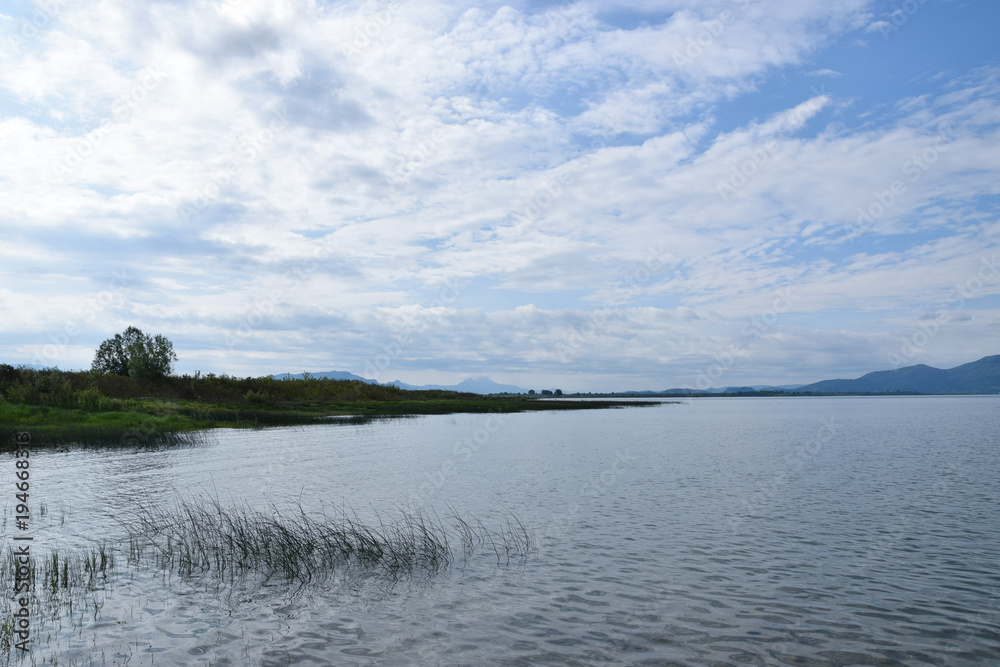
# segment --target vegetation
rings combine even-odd
[[[142,379],[157,378],[169,375],[173,369],[173,364],[177,359],[172,343],[162,335],[149,336],[137,328],[129,326],[124,332],[102,342],[95,354],[91,370],[100,374],[112,374]]]
[[[307,514],[301,507],[291,512],[254,510],[248,506],[224,507],[216,499],[197,498],[179,501],[173,506],[141,506],[125,521],[130,537],[130,558],[135,562],[151,551],[159,568],[185,575],[206,571],[224,579],[251,573],[303,582],[323,577],[339,568],[356,567],[394,577],[420,569],[432,573],[453,563],[452,540],[457,540],[466,556],[488,543],[495,553],[498,565],[509,563],[511,557],[525,557],[532,547],[532,536],[515,516],[508,515],[498,530],[487,529],[480,521],[470,521],[452,513],[450,526],[419,512],[400,509],[391,521],[379,517],[376,525],[363,523],[356,514],[345,509],[316,516]]]
[[[636,405],[626,401],[541,401],[521,395],[487,396],[441,390],[412,391],[358,381],[311,379],[302,381],[278,380],[269,377],[245,378],[208,374],[154,377],[134,377],[107,373],[40,370],[0,364],[0,447],[10,447],[15,431],[30,430],[33,444],[105,444],[148,445],[195,442],[197,437],[181,437],[176,434],[214,427],[255,427],[320,423],[332,416],[352,416],[355,421],[416,414],[479,413],[606,408]]]
[[[349,509],[307,515],[304,509],[257,511],[244,504],[226,508],[215,498],[194,497],[169,504],[138,503],[122,521],[128,536],[120,542],[95,545],[79,550],[34,552],[26,564],[19,563],[14,547],[9,545],[0,558],[0,587],[9,592],[27,582],[22,595],[30,600],[33,643],[48,641],[57,633],[79,634],[87,623],[99,621],[107,593],[115,584],[146,568],[197,579],[211,587],[244,582],[245,575],[300,585],[325,581],[330,574],[352,570],[361,580],[373,578],[391,585],[401,577],[421,571],[432,574],[450,566],[458,556],[469,557],[478,552],[495,557],[498,566],[528,557],[535,543],[529,530],[511,513],[504,514],[496,528],[487,528],[480,520],[463,518],[454,511],[444,521],[413,510],[400,509],[390,518],[364,523]],[[0,595],[0,665],[20,661],[13,613],[18,595]]]
[[[15,582],[22,579],[28,582],[31,602],[32,633],[33,637],[43,637],[54,629],[67,624],[78,631],[86,623],[97,618],[104,603],[104,593],[111,588],[111,582],[116,570],[114,551],[107,543],[68,553],[55,550],[29,560],[26,577],[18,574],[19,566],[13,545],[8,547],[0,560],[0,588],[6,591],[15,591]],[[13,647],[18,640],[14,632],[14,608],[18,595],[0,595],[0,662],[7,665],[19,652]]]

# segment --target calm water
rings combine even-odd
[[[400,665],[558,664],[793,665],[996,665],[1000,654],[1000,397],[896,397],[890,398],[704,399],[650,408],[563,413],[433,416],[358,426],[336,425],[243,432],[218,430],[208,445],[175,450],[37,452],[32,460],[34,503],[45,503],[45,516],[35,520],[35,549],[77,547],[123,536],[118,519],[138,503],[207,496],[262,508],[298,504],[307,510],[348,504],[364,517],[406,504],[444,513],[448,504],[489,524],[510,509],[533,530],[538,547],[526,560],[498,566],[493,554],[478,554],[442,573],[387,583],[342,576],[293,590],[285,584],[219,586],[211,577],[182,578],[143,571],[129,573],[104,593],[101,612],[76,625],[50,624],[35,650],[36,662],[54,656],[60,663]]]

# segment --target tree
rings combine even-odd
[[[102,342],[95,354],[92,366],[94,372],[105,374],[109,373],[137,378],[153,378],[169,375],[173,369],[173,364],[177,359],[172,343],[164,336],[159,334],[152,336],[145,334],[136,327],[130,326],[124,332]]]

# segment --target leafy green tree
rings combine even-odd
[[[102,342],[95,354],[92,366],[92,371],[103,374],[109,373],[143,379],[148,378],[162,377],[170,374],[177,357],[173,349],[173,344],[164,336],[159,334],[152,336],[145,334],[137,328],[130,326],[124,332]]]

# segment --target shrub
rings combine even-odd
[[[258,403],[267,402],[270,398],[270,394],[264,390],[257,391],[249,390],[244,395],[244,400],[248,402]]]

